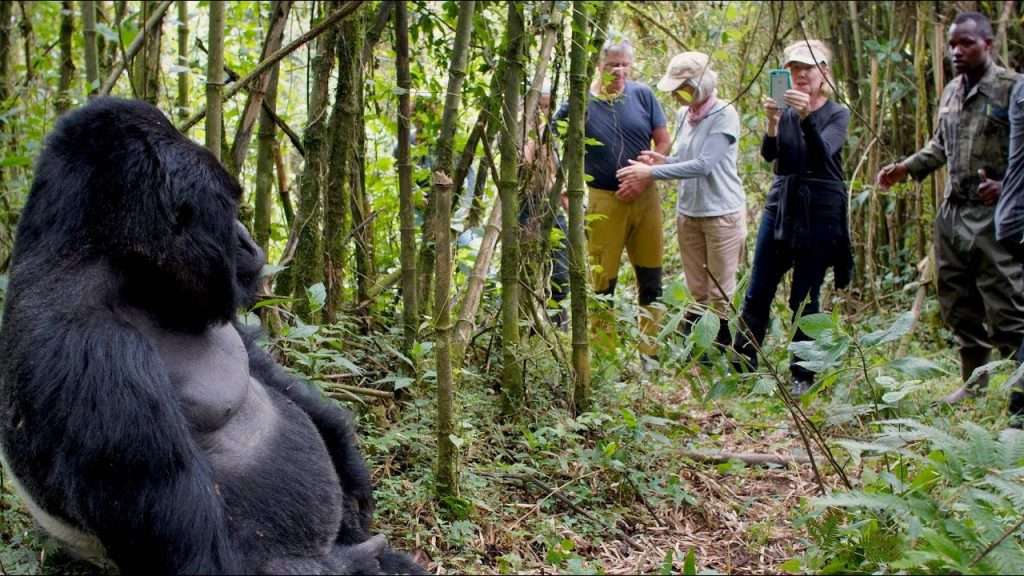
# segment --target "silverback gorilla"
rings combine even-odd
[[[235,321],[238,307],[251,302],[264,256],[236,218],[241,189],[208,151],[181,135],[158,109],[142,102],[103,98],[61,118],[37,162],[35,179],[17,231],[0,341],[0,451],[28,507],[43,528],[81,557],[114,565],[124,573],[424,573],[422,568],[369,532],[373,509],[370,477],[357,447],[350,415],[284,371],[256,343],[258,334]]]

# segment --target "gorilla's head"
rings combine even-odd
[[[60,262],[100,262],[110,266],[120,283],[117,293],[129,304],[144,309],[166,328],[193,331],[231,319],[263,264],[263,255],[236,219],[241,188],[206,149],[183,136],[157,108],[143,102],[102,97],[61,118],[39,160],[31,194],[20,223],[18,252],[41,254]]]

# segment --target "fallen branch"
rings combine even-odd
[[[325,383],[325,389],[327,392],[336,391],[342,391],[360,396],[392,400],[395,395],[390,391],[374,389],[352,385],[333,382]],[[330,375],[324,376],[324,379],[331,379],[339,377],[346,377],[350,375]]]
[[[758,453],[736,453],[716,451],[695,451],[685,450],[680,453],[685,458],[706,464],[719,464],[735,460],[751,465],[759,466],[772,464],[786,466],[793,464],[806,464],[810,462],[809,458],[804,455],[782,455]]]

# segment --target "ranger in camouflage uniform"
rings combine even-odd
[[[935,221],[935,255],[938,297],[943,317],[957,338],[960,350],[961,374],[965,383],[976,368],[988,362],[991,348],[998,348],[1005,358],[1013,356],[1024,337],[1024,267],[1003,244],[996,241],[993,217],[1008,159],[1010,93],[1019,75],[996,65],[991,56],[993,34],[989,21],[982,14],[967,12],[959,15],[949,30],[949,50],[957,76],[947,84],[941,97],[938,124],[933,138],[922,150],[898,163],[884,167],[878,175],[878,183],[886,188],[909,174],[918,181],[945,164],[949,171],[944,200]],[[983,375],[972,389],[963,387],[944,399],[949,404],[956,403],[988,383]]]

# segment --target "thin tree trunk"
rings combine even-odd
[[[151,29],[150,36],[146,41],[143,53],[144,57],[142,62],[143,68],[143,80],[140,84],[143,91],[142,98],[154,105],[158,105],[161,78],[160,71],[160,58],[162,39],[162,21]],[[147,7],[152,7],[152,2],[146,1]]]
[[[12,20],[14,3],[10,2],[1,2],[0,7],[0,102],[6,102],[10,96],[11,76],[10,64],[13,34]],[[7,170],[0,170],[0,270],[6,269],[13,244],[13,238],[17,215],[12,208],[6,181],[8,176]],[[1,119],[0,124],[0,156],[6,156],[8,126],[6,119]]]
[[[162,38],[162,24],[152,27],[146,27],[140,34],[142,41],[141,56],[134,59],[132,63],[131,81],[137,97],[156,106],[158,98],[160,82],[159,73],[159,57]],[[142,0],[142,21],[148,21],[156,7],[154,0]]]
[[[997,26],[996,45],[1002,66],[1013,68],[1010,62],[1008,37],[1007,30],[1008,23],[1012,16],[1015,4],[1014,0],[1003,0],[1000,15]]]
[[[944,22],[936,21],[933,28],[933,34],[931,46],[932,52],[932,62],[933,78],[936,96],[941,93],[945,85],[944,59],[946,47],[945,36],[946,32]],[[945,171],[940,170],[932,173],[934,205],[936,214],[943,200],[945,179]],[[937,10],[933,7],[932,20],[939,16]],[[937,120],[933,122],[933,126],[937,126]],[[939,112],[936,107],[936,117]]]
[[[573,2],[572,39],[570,54],[568,127],[566,138],[565,165],[569,203],[570,283],[571,302],[572,358],[574,377],[574,387],[572,401],[573,412],[580,415],[589,405],[590,373],[590,362],[587,308],[587,252],[583,204],[585,191],[584,178],[584,120],[588,94],[589,72],[587,52],[588,42],[588,21],[585,1],[577,0]]]
[[[324,195],[324,272],[327,297],[325,308],[325,321],[334,322],[344,300],[345,269],[350,225],[351,194],[355,183],[355,142],[359,87],[357,69],[359,65],[357,51],[361,50],[361,38],[351,19],[342,23],[336,46],[338,73],[335,96],[330,119],[331,160],[328,169],[328,185]]]
[[[241,172],[247,153],[253,129],[262,106],[270,79],[272,70],[278,68],[275,64],[254,80],[250,85],[245,105],[239,119],[231,149],[230,157],[227,165],[232,174],[237,177]],[[272,3],[269,23],[266,36],[261,53],[260,61],[264,60],[279,49],[283,41],[284,30],[292,4],[291,0],[279,0]]]
[[[538,109],[541,93],[547,74],[552,52],[557,39],[557,34],[561,28],[561,16],[557,5],[553,0],[549,5],[548,13],[544,19],[544,30],[534,73],[525,101],[523,120],[524,118],[523,131],[526,138],[532,138],[536,139],[539,134],[537,109]]]
[[[391,17],[392,11],[399,2],[381,2],[374,17],[373,25],[366,32],[361,61],[365,64],[372,62],[374,48],[379,41]]]
[[[335,46],[336,28],[332,27],[320,37],[317,43],[316,52],[310,67],[313,74],[308,111],[308,119],[303,141],[306,152],[304,169],[300,179],[299,211],[297,215],[299,231],[295,257],[293,264],[292,290],[296,301],[296,311],[303,320],[309,322],[319,322],[319,313],[311,308],[307,296],[307,288],[323,282],[323,265],[321,243],[322,200],[328,152],[327,127],[327,110],[329,82],[334,61],[332,50]],[[338,2],[332,1],[327,5],[332,12],[338,10]],[[330,19],[332,15],[325,15],[325,21]]]
[[[532,31],[531,35],[542,36],[533,77],[526,94],[522,123],[524,170],[520,171],[522,206],[519,212],[526,214],[526,221],[520,228],[520,268],[523,281],[526,285],[544,292],[545,265],[549,255],[548,244],[543,232],[544,224],[554,219],[549,217],[547,198],[553,165],[546,153],[550,151],[541,139],[542,127],[538,112],[540,98],[556,38],[556,34],[561,28],[561,19],[555,2],[549,2],[546,11],[541,19],[540,30]],[[534,309],[532,298],[524,302],[530,309]]]
[[[272,195],[275,163],[274,154],[276,135],[276,123],[274,118],[276,110],[276,101],[279,79],[279,65],[274,65],[269,70],[269,78],[265,88],[259,121],[257,141],[257,167],[254,206],[254,240],[266,252],[269,247],[271,229]],[[279,0],[274,0],[271,9],[272,13],[277,13]]]
[[[74,11],[72,2],[68,0],[61,0],[61,12],[59,40],[60,54],[60,71],[57,94],[55,101],[55,108],[58,115],[67,110],[71,104],[70,90],[74,76],[75,68],[73,63],[72,44],[74,28]]]
[[[290,195],[289,182],[287,166],[284,160],[281,146],[275,140],[273,148],[274,154],[275,171],[277,178],[277,185],[279,199],[287,228],[291,230],[294,220],[294,211]]]
[[[453,365],[461,367],[469,341],[475,325],[475,320],[479,307],[494,251],[501,234],[502,222],[502,206],[500,202],[495,202],[487,221],[480,247],[459,308],[459,317],[455,327],[455,333],[453,339]]]
[[[455,429],[455,393],[451,367],[450,289],[452,265],[450,241],[450,218],[453,146],[458,111],[468,55],[469,39],[472,27],[475,4],[472,0],[460,0],[441,129],[436,146],[434,171],[432,178],[433,195],[437,200],[434,229],[436,251],[435,332],[435,347],[438,400],[437,433],[438,449],[435,491],[440,501],[444,502],[450,497],[458,495],[459,491],[456,463],[456,448],[452,440]]]
[[[400,254],[402,275],[403,325],[403,353],[410,358],[418,330],[418,309],[416,281],[416,246],[414,212],[412,193],[412,164],[410,158],[410,121],[412,113],[411,96],[411,81],[409,57],[409,35],[407,6],[405,2],[397,2],[395,9],[395,37],[396,71],[398,89],[398,134],[397,163],[399,190]]]
[[[502,101],[501,84],[505,74],[506,59],[501,58],[489,82],[488,97],[478,115],[476,124],[467,141],[456,170],[453,185],[454,193],[461,193],[468,167],[464,164],[467,154],[474,154],[478,142],[482,139],[486,148],[494,139],[500,124],[498,120]],[[428,304],[433,282],[433,265],[435,261],[435,247],[429,239],[434,235],[431,229],[435,220],[436,202],[433,194],[428,194],[422,229],[424,241],[420,248],[418,270],[418,286],[420,291],[421,315],[425,316],[431,313]],[[482,159],[477,175],[474,191],[474,201],[483,189],[483,185],[486,180],[485,169],[486,162]],[[479,216],[471,207],[469,221],[474,222],[474,215]],[[484,133],[474,138],[479,126]],[[506,45],[508,39],[503,37],[502,46]]]
[[[113,71],[115,64],[119,58],[121,47],[121,43],[116,39],[108,43],[106,48],[105,61],[101,78],[108,78]],[[127,13],[127,0],[114,0],[113,30],[120,36],[122,24]],[[103,88],[101,85],[98,92],[99,95],[104,95]]]
[[[25,68],[25,75],[26,83],[32,81],[34,76],[34,62],[33,55],[34,33],[31,21],[31,12],[30,7],[32,3],[25,0],[20,0],[18,4],[20,9],[21,15],[19,22],[19,29],[23,42],[23,52]]]
[[[86,92],[90,98],[94,97],[99,86],[99,65],[97,44],[96,23],[97,3],[93,0],[79,0],[81,13],[84,47],[84,58],[86,74]]]
[[[120,76],[126,69],[128,65],[143,46],[147,34],[152,34],[154,29],[158,26],[167,10],[174,0],[164,0],[154,9],[151,16],[147,19],[142,33],[137,36],[125,52],[124,58],[119,60],[99,90],[99,95],[108,95]],[[211,3],[211,17],[214,11],[212,6],[220,2]],[[223,6],[218,9],[223,14]]]
[[[927,103],[928,93],[926,82],[927,77],[926,73],[928,12],[926,2],[916,3],[914,65],[918,106],[915,107],[915,150],[919,150],[927,143],[930,132]],[[926,257],[927,237],[927,230],[925,221],[923,192],[926,188],[926,183],[922,182],[914,184],[915,197],[914,208],[914,217],[917,230],[916,254],[918,262]]]
[[[510,416],[522,402],[524,390],[523,376],[519,360],[520,337],[519,332],[519,231],[518,180],[520,147],[519,136],[520,85],[523,74],[522,50],[524,31],[522,3],[508,2],[507,30],[506,72],[504,83],[503,127],[501,133],[501,151],[499,193],[502,207],[502,239],[501,276],[502,347],[503,369],[502,373],[503,411]]]
[[[178,33],[178,55],[177,64],[179,68],[177,75],[177,96],[176,115],[179,120],[187,119],[189,111],[189,82],[188,45],[189,32],[188,19],[188,0],[178,0],[177,6],[178,12],[178,21],[177,25]]]
[[[307,43],[328,31],[332,31],[338,23],[353,12],[362,4],[362,0],[354,0],[345,3],[304,34],[268,57],[254,67],[248,74],[232,84],[225,92],[224,99],[228,100],[245,88],[256,78],[261,76],[267,69]],[[179,130],[183,131],[187,130],[203,119],[207,113],[205,109],[199,111],[189,118],[179,126]]]
[[[864,260],[864,266],[866,282],[865,288],[873,300],[876,292],[876,275],[874,253],[876,242],[876,226],[878,215],[878,195],[875,187],[869,187],[869,198],[864,220],[866,225]],[[879,83],[879,72],[878,61],[876,57],[871,57],[870,64],[870,109],[869,124],[873,129],[878,125]],[[868,174],[876,174],[878,167],[878,157],[879,144],[875,144],[868,152],[868,162],[866,170]]]
[[[353,125],[352,140],[354,144],[350,158],[352,181],[350,200],[355,243],[356,279],[356,302],[361,303],[370,300],[370,291],[375,283],[374,248],[374,217],[365,184],[365,151],[364,90],[365,84],[364,77],[365,63],[362,59],[365,35],[365,22],[363,18],[354,18],[344,24],[350,27],[354,38],[360,39],[352,50],[353,65]],[[370,307],[359,306],[356,311],[360,314],[361,323],[364,333],[368,333],[370,326]]]
[[[208,113],[205,128],[205,145],[219,160],[221,156],[222,138],[222,98],[224,78],[224,40],[225,6],[222,2],[212,2],[209,7],[208,62],[206,96]]]

